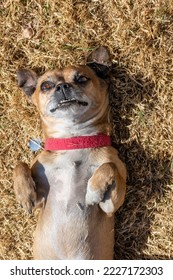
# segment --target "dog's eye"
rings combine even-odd
[[[41,86],[41,90],[44,92],[49,91],[55,87],[55,84],[54,83],[49,81],[46,81],[42,83]]]
[[[83,75],[79,76],[77,76],[75,80],[76,80],[77,83],[86,83],[89,79],[89,78]]]

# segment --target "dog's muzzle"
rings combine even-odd
[[[66,83],[60,83],[62,84],[58,84],[55,90],[55,96],[57,104],[57,106],[56,107],[51,109],[50,111],[53,112],[60,108],[66,108],[72,105],[76,105],[87,106],[88,104],[87,102],[80,100],[76,98],[76,93],[75,95],[73,87],[70,84]]]

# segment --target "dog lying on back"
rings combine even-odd
[[[32,70],[20,69],[17,76],[19,85],[36,106],[40,114],[45,138],[45,148],[34,160],[31,169],[24,163],[19,163],[14,170],[14,188],[17,200],[29,212],[36,208],[40,208],[40,214],[34,238],[34,259],[41,259],[113,259],[114,249],[114,219],[113,214],[123,203],[125,195],[126,169],[119,157],[117,151],[111,146],[109,134],[110,130],[109,116],[108,83],[108,75],[110,67],[110,57],[106,48],[100,47],[89,55],[86,65],[71,66],[58,70],[49,71],[39,77]]]

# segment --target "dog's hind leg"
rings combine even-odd
[[[32,213],[32,210],[35,208],[41,207],[41,203],[42,205],[44,202],[44,198],[39,199],[37,196],[35,183],[32,177],[30,168],[28,166],[26,163],[19,163],[15,168],[13,172],[14,188],[15,193],[17,201],[19,202],[22,207],[30,213]]]

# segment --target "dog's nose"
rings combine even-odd
[[[71,98],[71,93],[70,86],[71,88],[70,84],[66,83],[61,83],[57,85],[55,90],[55,94],[57,95],[60,100],[69,100],[67,99]]]
[[[60,83],[62,84],[58,84],[56,87],[56,91],[58,92],[62,91],[63,92],[67,91],[70,87],[71,86],[67,83]]]

